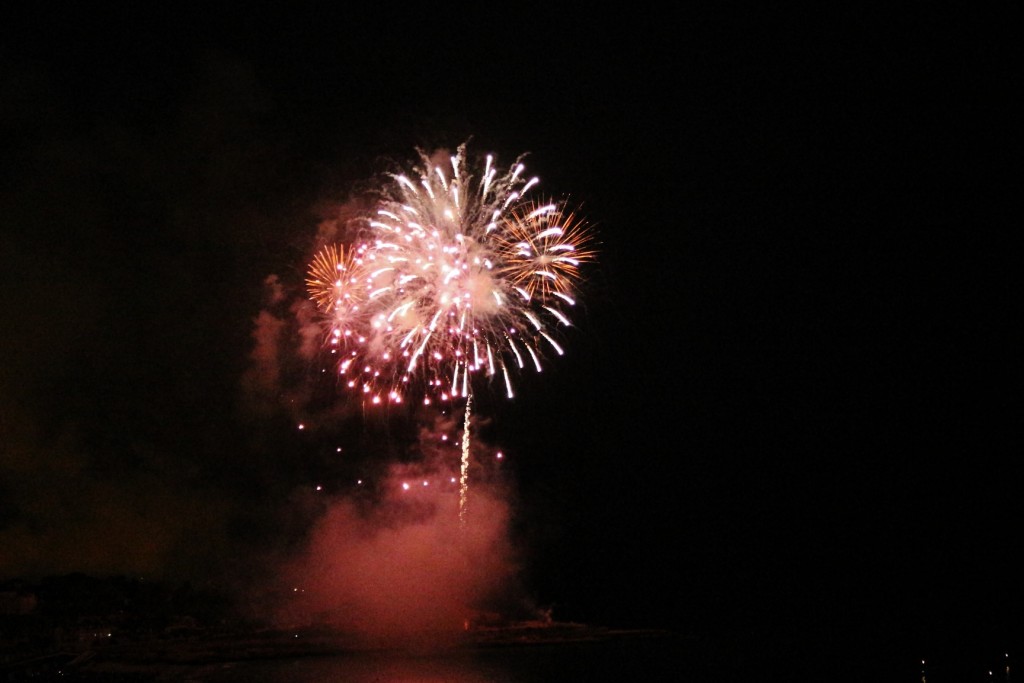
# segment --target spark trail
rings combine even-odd
[[[466,399],[463,430],[462,447],[462,451],[460,465],[460,487],[459,514],[460,522],[464,524],[466,520],[466,515],[468,491],[468,476],[470,449],[470,424],[471,414],[472,394],[470,393]]]

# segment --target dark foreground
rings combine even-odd
[[[724,611],[715,618],[689,620],[689,630],[622,629],[549,620],[511,621],[486,612],[460,630],[442,635],[419,633],[378,643],[322,626],[281,630],[260,619],[239,617],[237,606],[219,593],[119,577],[103,579],[77,574],[32,581],[16,580],[0,584],[0,683],[49,680],[133,682],[152,681],[330,681],[531,683],[538,681],[679,681],[683,683],[796,681],[941,683],[1002,682],[1017,679],[1014,646],[1020,642],[1016,628],[979,630],[974,623],[949,634],[915,622],[912,629],[884,618],[853,620],[838,612],[829,623],[802,623],[784,614],[738,617],[737,611]]]
[[[341,681],[357,683],[535,683],[549,681],[629,681],[685,683],[799,681],[815,680],[926,683],[1009,682],[1010,660],[963,658],[951,653],[925,666],[915,658],[883,652],[884,648],[854,649],[836,645],[822,649],[795,642],[710,639],[658,630],[621,630],[557,622],[472,630],[442,644],[422,640],[376,647],[329,631],[262,631],[196,635],[123,643],[94,643],[91,647],[13,658],[0,665],[0,682],[51,681],[137,683],[149,681],[175,681],[197,683],[275,683],[313,681]]]
[[[696,655],[694,640],[668,632],[615,630],[572,624],[553,624],[476,630],[443,645],[414,641],[401,646],[370,646],[354,643],[346,637],[324,632],[266,632],[100,646],[83,652],[53,653],[10,662],[3,667],[3,682],[61,679],[67,681],[159,681],[226,682],[349,681],[356,683],[404,681],[466,683],[489,682],[522,683],[545,681],[701,681],[730,680]]]

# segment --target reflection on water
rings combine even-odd
[[[342,681],[349,683],[530,683],[545,681],[679,681],[688,679],[678,641],[670,638],[635,641],[578,643],[550,645],[508,646],[423,654],[403,653],[362,653],[265,661],[252,661],[215,665],[189,676],[188,680],[215,683],[247,682],[256,683],[278,683],[302,681]]]

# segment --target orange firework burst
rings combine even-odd
[[[306,283],[310,298],[323,312],[333,312],[339,308],[357,304],[361,292],[358,286],[358,276],[356,264],[350,251],[348,260],[345,256],[344,245],[325,245],[315,256],[308,269]]]
[[[564,213],[564,209],[554,204],[539,206],[534,203],[525,203],[506,220],[503,230],[496,237],[503,264],[499,275],[508,279],[513,288],[529,301],[535,297],[548,302],[553,295],[572,305],[575,300],[577,286],[581,279],[580,265],[595,258],[589,226],[573,212]]]

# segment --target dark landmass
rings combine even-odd
[[[930,683],[969,680],[1009,681],[1011,655],[967,643],[955,644],[925,664],[902,644],[787,636],[780,628],[778,633],[751,632],[738,623],[731,628],[709,625],[697,632],[615,627],[559,621],[551,618],[513,619],[488,611],[469,616],[461,627],[444,633],[415,631],[368,636],[325,623],[283,624],[261,614],[261,605],[240,604],[216,589],[122,577],[97,578],[78,573],[41,579],[0,581],[0,682],[52,680],[77,681],[245,681],[316,680],[322,675],[356,681],[383,680],[374,671],[405,675],[416,667],[445,668],[445,677],[430,679],[459,681],[630,680],[748,681],[753,680],[803,680],[926,680]]]
[[[127,681],[192,679],[211,668],[241,662],[376,653],[437,654],[478,649],[613,643],[642,640],[677,641],[680,645],[689,639],[665,630],[619,629],[543,619],[511,622],[491,613],[467,620],[459,633],[421,633],[385,638],[348,633],[324,624],[285,628],[256,618],[239,616],[237,605],[215,591],[197,589],[187,584],[156,583],[121,577],[101,579],[78,573],[35,581],[17,580],[0,583],[0,680],[8,682],[35,680],[122,680]]]

